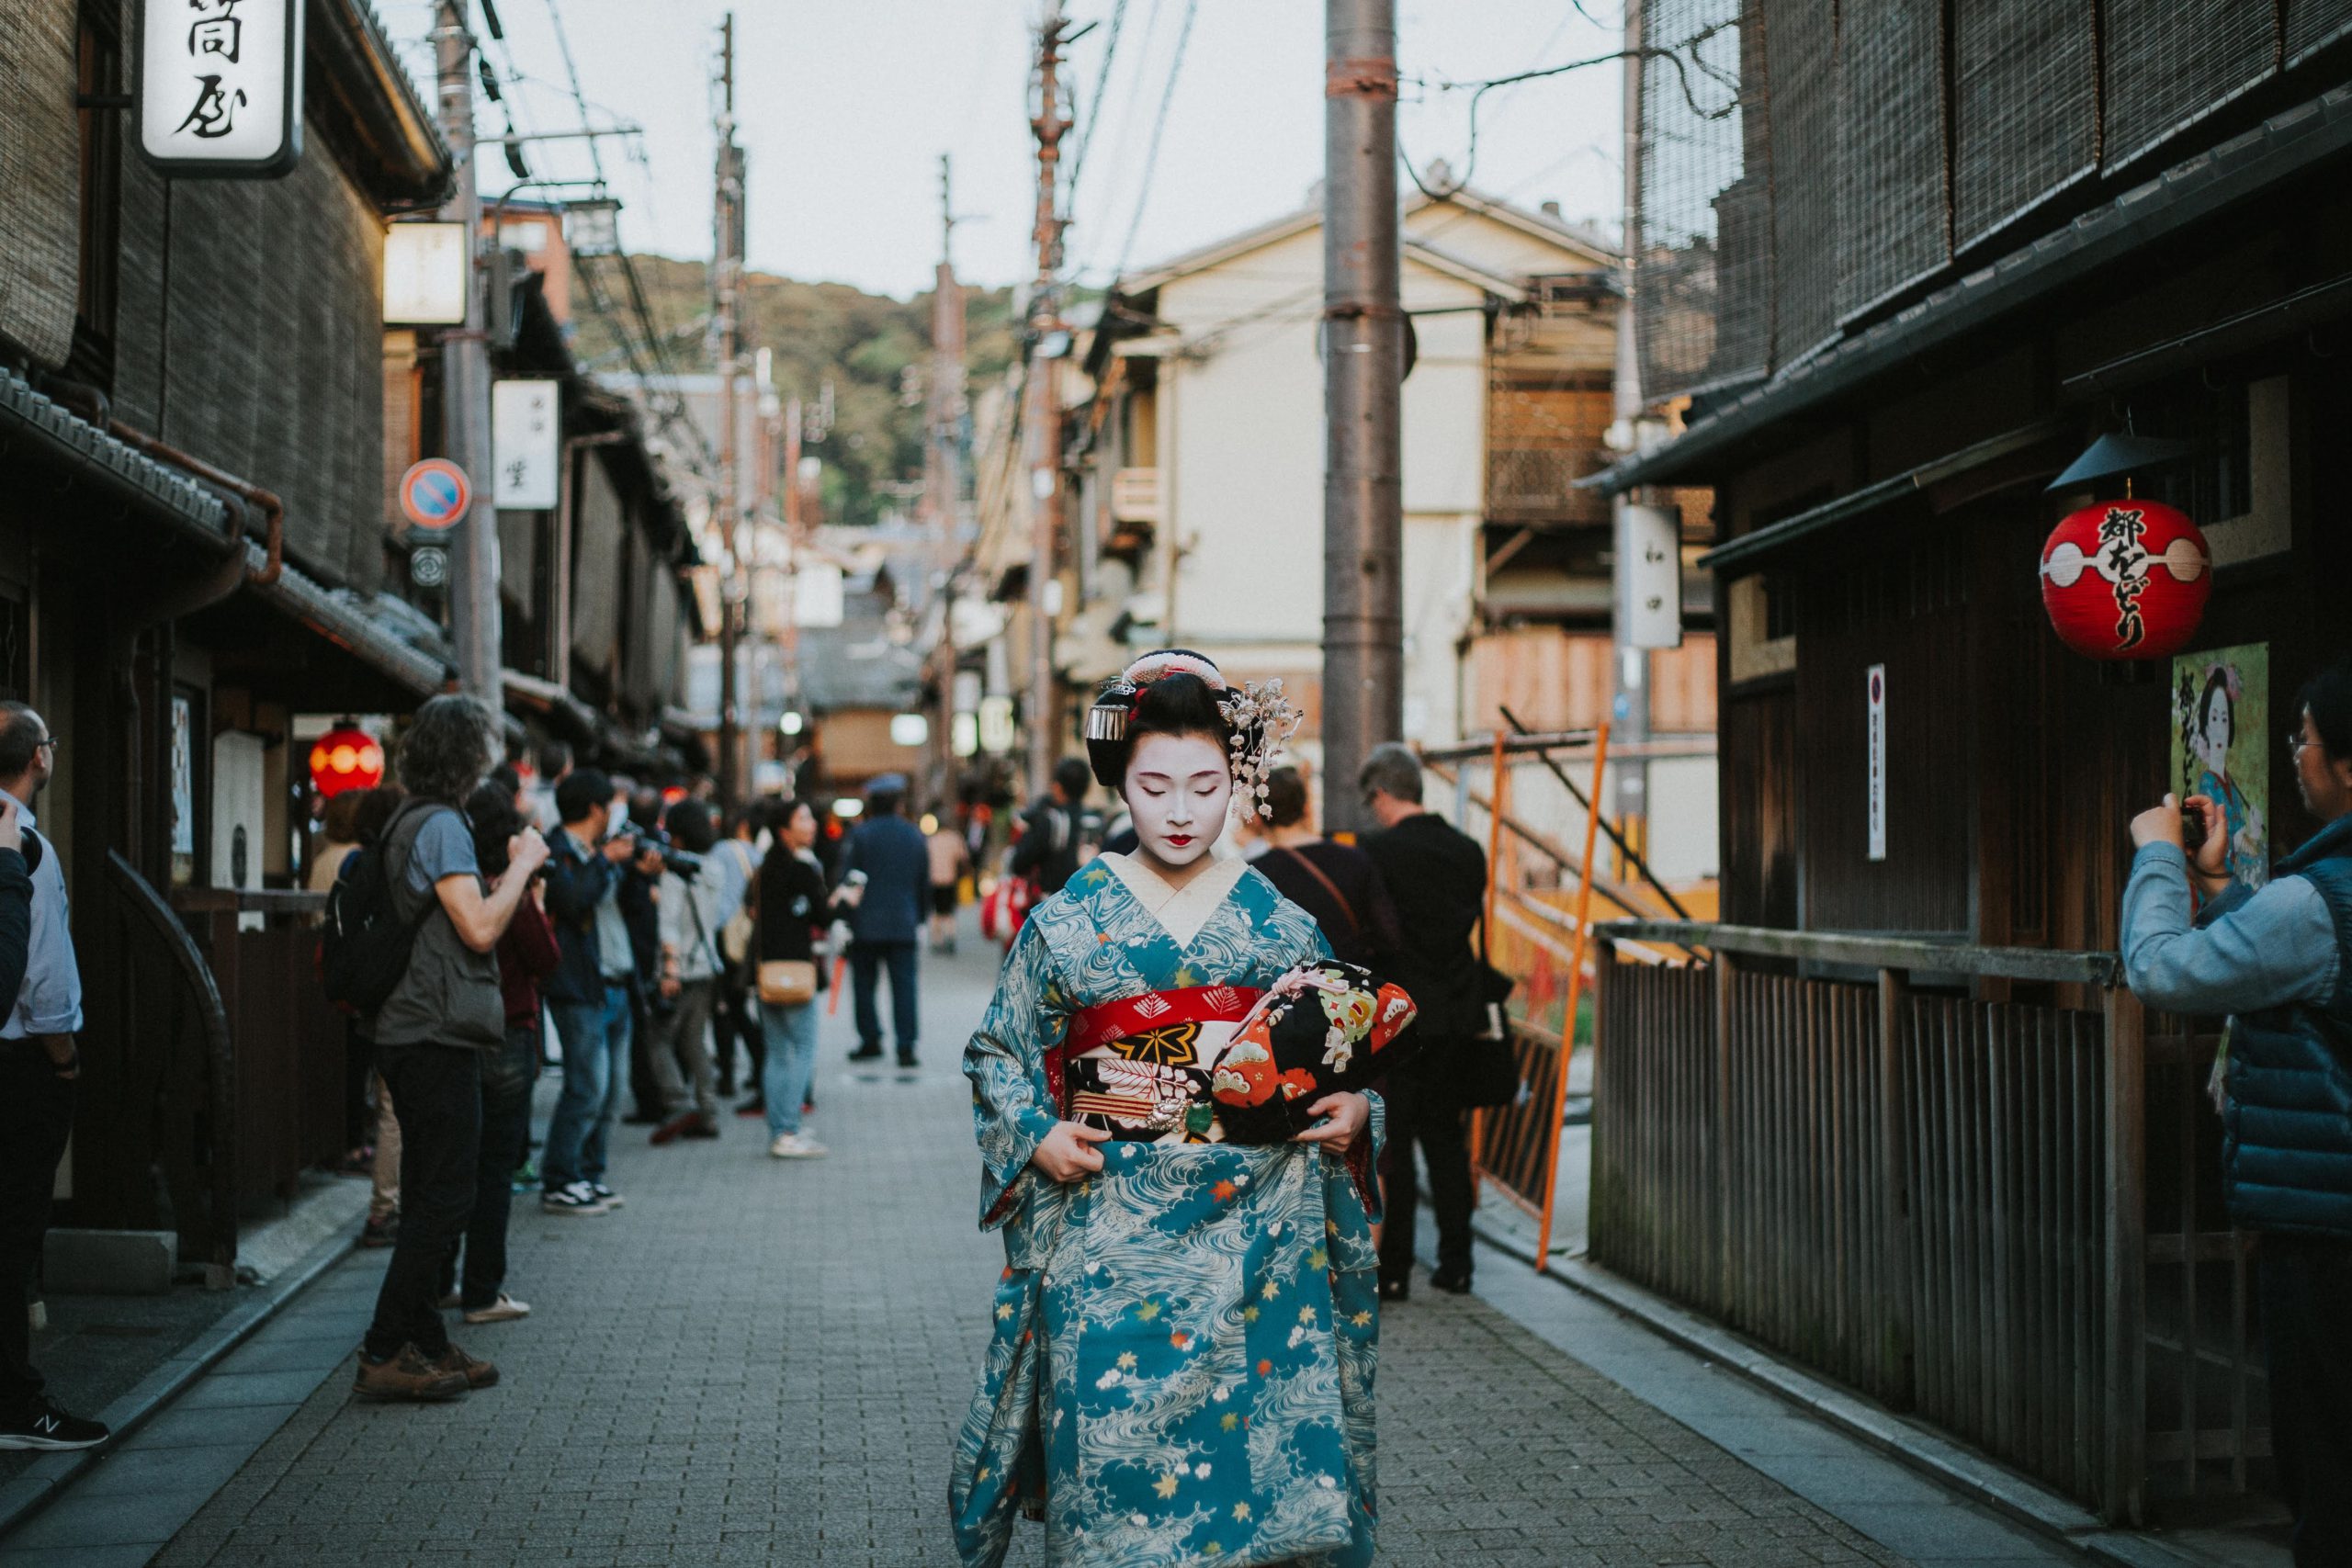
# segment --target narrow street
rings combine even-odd
[[[349,1399],[349,1348],[363,1326],[382,1254],[355,1254],[156,1425],[167,1452],[143,1440],[109,1458],[0,1550],[3,1564],[267,1568],[419,1564],[953,1563],[943,1501],[950,1438],[973,1385],[997,1244],[973,1228],[973,1160],[956,1051],[988,995],[993,953],[967,937],[960,958],[926,960],[927,1057],[914,1080],[847,1067],[848,1010],[827,1020],[818,1129],[835,1152],[822,1162],[771,1162],[752,1122],[733,1121],[720,1143],[650,1149],[633,1128],[616,1169],[628,1207],[605,1220],[547,1219],[517,1201],[513,1287],[536,1308],[524,1324],[460,1331],[460,1343],[501,1365],[503,1383],[447,1407],[372,1407]],[[1423,1292],[1383,1325],[1381,1561],[1401,1564],[1759,1564],[1901,1561],[1482,1303]],[[131,1542],[198,1487],[217,1489],[161,1551]],[[236,1441],[275,1431],[240,1468],[221,1467]],[[1036,1532],[1023,1529],[1013,1561],[1038,1562]]]

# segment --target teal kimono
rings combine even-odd
[[[1127,857],[1103,856],[1035,910],[1012,950],[991,1005],[965,1055],[982,1160],[981,1224],[1003,1229],[1007,1265],[996,1291],[983,1377],[956,1450],[949,1495],[958,1551],[967,1568],[992,1568],[1005,1558],[1016,1512],[1044,1520],[1047,1560],[1062,1568],[1142,1568],[1297,1562],[1321,1568],[1359,1568],[1373,1558],[1377,1291],[1369,1174],[1383,1121],[1379,1100],[1355,1162],[1306,1145],[1102,1143],[1103,1171],[1080,1183],[1057,1184],[1028,1164],[1057,1119],[1045,1061],[1080,1010],[1145,993],[1217,984],[1263,988],[1292,965],[1329,953],[1311,917],[1238,863],[1214,866],[1175,895]]]

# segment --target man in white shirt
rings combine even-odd
[[[37,836],[31,802],[52,773],[57,745],[40,715],[24,704],[0,702],[0,794],[22,828],[24,860],[32,863],[28,937],[25,975],[0,1030],[0,1093],[7,1102],[0,1122],[0,1449],[61,1450],[88,1448],[107,1438],[106,1427],[65,1414],[46,1397],[42,1378],[26,1357],[24,1293],[39,1263],[56,1171],[72,1130],[79,1061],[74,1035],[83,1023],[81,982],[72,943],[64,879],[54,846]]]

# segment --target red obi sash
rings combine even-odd
[[[1045,1065],[1057,1111],[1067,1114],[1066,1062],[1069,1057],[1080,1055],[1114,1041],[1189,1024],[1219,1021],[1238,1023],[1247,1016],[1262,994],[1258,987],[1222,985],[1147,992],[1084,1009],[1073,1015],[1062,1043],[1046,1052]]]

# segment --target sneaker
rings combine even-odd
[[[358,1397],[380,1401],[438,1402],[463,1396],[470,1385],[464,1372],[444,1368],[423,1356],[413,1345],[403,1345],[397,1356],[373,1362],[362,1352],[353,1390]]]
[[[393,1247],[398,1239],[399,1215],[394,1213],[380,1217],[371,1216],[366,1221],[359,1237],[359,1246],[368,1248],[382,1248]]]
[[[688,1134],[688,1130],[699,1120],[694,1112],[686,1112],[664,1121],[650,1135],[650,1143],[657,1146],[669,1145],[681,1136]]]
[[[502,1291],[491,1305],[465,1311],[463,1321],[469,1324],[484,1324],[514,1321],[528,1315],[532,1310],[529,1303],[518,1302]]]
[[[864,1046],[854,1049],[849,1054],[848,1060],[858,1062],[882,1060],[884,1054],[882,1047],[877,1044],[869,1047]]]
[[[436,1303],[437,1309],[446,1311],[458,1309],[462,1304],[462,1299],[459,1292],[453,1290],[443,1295]]]
[[[18,1415],[0,1418],[0,1450],[21,1450],[54,1451],[89,1449],[107,1440],[111,1434],[104,1424],[69,1415],[43,1395],[35,1394]]]
[[[769,1146],[768,1153],[772,1157],[785,1159],[822,1157],[829,1152],[825,1145],[808,1136],[793,1133],[785,1133],[777,1135]]]
[[[710,1117],[695,1115],[684,1129],[682,1135],[687,1138],[707,1140],[719,1138],[721,1134],[718,1123]]]
[[[625,1201],[622,1195],[600,1181],[591,1181],[584,1184],[592,1195],[608,1210],[616,1210],[624,1206]]]
[[[431,1363],[436,1370],[461,1377],[469,1388],[477,1390],[493,1386],[499,1382],[500,1374],[495,1364],[470,1356],[453,1344]]]
[[[541,1195],[542,1212],[560,1214],[601,1215],[609,1212],[609,1205],[597,1197],[588,1183],[577,1181],[561,1188],[548,1189]]]
[[[765,1104],[763,1099],[756,1097],[746,1100],[736,1108],[735,1112],[739,1117],[756,1118],[763,1117],[765,1113]]]

